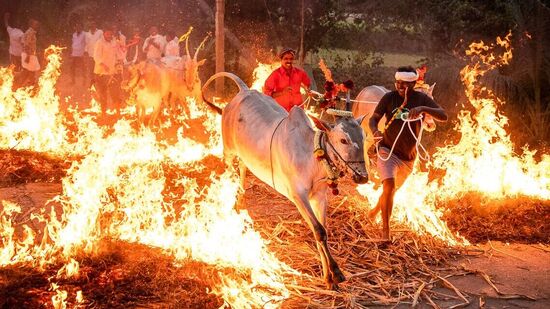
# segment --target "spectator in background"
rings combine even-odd
[[[7,31],[9,38],[9,50],[10,64],[14,65],[16,73],[21,70],[21,55],[23,47],[22,44],[22,38],[23,34],[24,34],[22,30],[14,27],[10,27],[9,21],[10,19],[10,13],[5,13],[4,17],[4,21]]]
[[[95,83],[99,98],[103,117],[106,117],[106,115],[108,100],[112,92],[113,85],[112,81],[116,71],[115,67],[117,59],[117,45],[113,37],[113,31],[112,28],[104,31],[101,39],[96,42],[94,52],[94,60],[95,64],[94,71],[96,75],[96,79]]]
[[[113,38],[117,46],[117,65],[123,63],[126,56],[127,51],[126,42],[126,36],[122,34],[122,33],[119,28],[116,24],[113,27]]]
[[[123,100],[123,94],[121,88],[123,70],[126,59],[127,52],[126,37],[127,36],[123,35],[116,23],[113,27],[113,40],[115,41],[116,49],[116,54],[115,73],[111,81],[111,93],[110,91],[112,102],[116,109],[117,115],[120,115],[120,110],[122,106]]]
[[[139,28],[135,28],[133,32],[132,38],[128,41],[128,43],[126,46],[127,50],[126,63],[135,63],[143,59],[143,55],[141,51],[140,47],[142,44],[143,40],[141,36]]]
[[[22,78],[21,86],[35,85],[37,80],[38,74],[39,69],[40,71],[40,66],[37,55],[37,50],[36,43],[37,39],[36,34],[40,23],[36,20],[31,18],[29,21],[29,27],[27,31],[23,34],[22,38],[22,42],[23,50],[21,54]]]
[[[100,40],[103,36],[103,32],[101,29],[97,29],[96,21],[91,21],[89,27],[89,31],[85,33],[86,39],[86,51],[85,55],[86,59],[87,72],[90,76],[91,84],[94,84],[95,78],[94,69],[95,65],[94,60],[94,52],[95,46],[98,40]]]
[[[74,27],[76,31],[72,34],[71,57],[71,83],[74,84],[77,68],[81,76],[84,72],[84,54],[86,51],[86,35],[80,22],[76,22]]]
[[[155,63],[159,62],[163,53],[165,46],[166,42],[164,37],[158,34],[158,29],[156,26],[152,26],[149,30],[150,36],[146,38],[143,46],[143,50],[146,54],[147,60]]]
[[[164,53],[166,57],[180,57],[179,39],[172,30],[168,31],[165,39],[167,42]]]

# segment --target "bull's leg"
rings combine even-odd
[[[337,264],[332,258],[329,251],[327,243],[327,235],[326,230],[316,216],[307,197],[307,192],[297,192],[291,197],[301,215],[314,234],[315,239],[319,248],[321,262],[324,268],[327,269],[323,271],[328,273],[328,275],[325,279],[326,287],[332,289],[336,289],[338,283],[344,281],[345,279],[341,273],[337,266],[336,267],[341,276],[337,274],[335,269],[331,269],[331,267]]]
[[[325,239],[324,244],[318,242],[317,247],[321,256],[326,256],[324,268],[325,282],[333,282],[332,286],[327,287],[333,289],[337,288],[337,284],[346,280],[337,263],[333,258],[328,248],[328,245]],[[326,190],[318,190],[310,199],[311,205],[316,217],[323,227],[327,228],[326,219],[326,211],[328,203],[326,197]]]
[[[157,119],[161,109],[161,104],[160,100],[155,105],[148,124],[149,127],[153,127],[156,123]]]
[[[137,103],[136,106],[136,111],[138,120],[138,124],[140,128],[144,123],[144,119],[145,113],[144,108],[141,104]]]
[[[325,252],[322,247],[320,242],[316,242],[316,246],[321,260],[322,265],[323,275],[324,280],[328,285],[328,282],[333,282],[332,277],[329,271],[329,263]],[[316,217],[326,229],[326,223],[319,219],[324,217],[322,213],[326,212],[322,210],[323,206],[320,206],[316,199],[310,199],[310,202],[316,216]],[[331,288],[333,287],[328,287]]]

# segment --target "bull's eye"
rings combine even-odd
[[[343,137],[340,141],[341,143],[347,145],[348,143],[349,142],[345,139]]]

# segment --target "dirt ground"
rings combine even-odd
[[[456,255],[451,264],[464,268],[466,274],[462,276],[454,276],[448,279],[471,303],[464,308],[550,308],[550,246],[539,244],[525,244],[494,242],[487,243],[474,245],[467,248],[469,253],[461,257]],[[247,209],[254,220],[271,220],[275,223],[285,217],[300,218],[294,206],[288,202],[281,196],[273,192],[265,192],[266,186],[255,179],[246,195],[247,203]],[[32,222],[29,218],[30,213],[39,209],[49,200],[61,192],[62,188],[59,183],[29,183],[11,187],[0,188],[0,200],[6,200],[14,202],[22,206],[22,212],[14,221],[21,223],[30,221],[32,227]],[[448,289],[434,288],[443,295],[448,295],[448,300],[437,301],[438,305],[444,308],[448,308],[462,302],[456,295],[450,295]],[[252,201],[253,196],[260,193],[266,195],[265,199]],[[429,303],[421,301],[419,307],[429,307]],[[295,247],[304,244],[286,244],[286,246]],[[487,275],[491,281],[484,280],[482,275]],[[410,307],[408,303],[397,307]],[[489,282],[493,282],[496,286],[492,288]]]

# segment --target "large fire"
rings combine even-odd
[[[51,201],[48,212],[33,214],[33,220],[43,223],[43,231],[35,231],[25,225],[22,238],[17,232],[11,219],[22,210],[17,204],[2,200],[0,265],[25,264],[41,268],[61,262],[65,264],[57,273],[62,277],[78,276],[79,264],[74,258],[79,254],[92,254],[98,247],[99,241],[106,238],[138,243],[160,248],[179,261],[192,260],[204,262],[218,267],[237,269],[234,273],[221,273],[221,283],[213,283],[213,291],[233,307],[275,306],[290,295],[283,283],[283,274],[298,274],[267,250],[265,242],[253,228],[251,219],[246,211],[238,212],[233,208],[238,189],[237,175],[230,170],[221,174],[211,173],[208,186],[202,186],[188,173],[201,172],[206,168],[201,161],[208,156],[221,157],[222,144],[218,129],[221,117],[190,101],[188,119],[202,120],[202,126],[209,135],[208,142],[200,143],[185,137],[190,127],[182,126],[177,133],[177,141],[171,144],[157,140],[156,134],[148,129],[135,130],[128,120],[119,120],[110,131],[97,125],[92,109],[87,111],[88,116],[73,109],[70,122],[59,109],[59,98],[54,91],[61,61],[59,48],[49,47],[49,62],[41,78],[37,92],[26,88],[11,92],[13,77],[9,69],[2,69],[0,77],[2,109],[0,115],[0,147],[49,153],[59,157],[80,157],[72,165],[63,181],[63,193]],[[177,184],[183,194],[166,193],[166,173],[170,166],[176,166],[177,176]],[[55,308],[62,308],[68,296],[62,287],[52,281],[52,290],[58,293],[51,299]],[[80,303],[86,296],[80,292],[75,296]]]
[[[290,295],[284,284],[288,277],[299,273],[280,261],[267,249],[266,242],[253,227],[252,220],[246,211],[236,212],[234,206],[238,188],[238,178],[231,168],[222,173],[211,172],[206,185],[200,185],[193,173],[208,170],[203,161],[214,156],[221,166],[222,146],[219,130],[220,117],[189,100],[189,114],[178,117],[178,121],[193,120],[201,122],[208,135],[208,142],[202,143],[186,137],[192,127],[184,124],[178,129],[176,142],[159,141],[155,133],[148,129],[135,130],[128,120],[119,120],[110,131],[96,123],[97,106],[87,111],[70,110],[65,113],[59,111],[59,96],[54,92],[61,61],[59,48],[51,47],[47,51],[49,61],[36,90],[22,89],[12,92],[13,75],[9,69],[0,68],[0,140],[1,149],[31,150],[65,158],[76,158],[63,181],[63,193],[51,201],[46,211],[33,214],[32,219],[42,223],[43,229],[37,232],[25,224],[18,234],[13,219],[21,210],[20,205],[7,201],[1,201],[0,224],[0,266],[19,264],[40,267],[62,263],[58,277],[76,277],[79,273],[78,254],[91,254],[97,249],[101,240],[107,238],[142,244],[159,248],[182,263],[190,259],[224,268],[235,269],[235,272],[220,272],[221,282],[214,283],[213,291],[234,308],[276,306]],[[508,36],[494,45],[472,44],[468,52],[473,62],[461,71],[469,101],[475,109],[475,113],[462,112],[456,129],[461,135],[460,141],[438,149],[433,156],[433,166],[445,170],[447,174],[439,181],[428,181],[428,173],[416,170],[396,196],[395,218],[419,233],[427,233],[453,244],[466,243],[461,237],[453,234],[442,220],[438,203],[471,191],[479,192],[492,199],[521,194],[550,199],[550,157],[544,154],[539,162],[535,162],[534,152],[525,149],[522,157],[514,155],[513,146],[504,128],[507,118],[497,112],[497,106],[502,103],[487,89],[477,87],[479,77],[488,71],[509,61],[511,54]],[[81,291],[71,296],[52,278],[51,289],[56,293],[51,300],[55,308],[63,308],[68,296],[82,303],[86,297]],[[258,64],[252,89],[261,90],[264,80],[277,65]],[[358,191],[374,203],[381,192],[371,184],[359,186]],[[167,190],[167,178],[175,169],[176,188],[174,192]],[[505,49],[504,55],[493,54],[497,45]]]
[[[479,86],[479,78],[489,71],[508,63],[513,55],[510,43],[511,33],[503,39],[497,37],[496,44],[472,43],[465,54],[471,57],[471,63],[461,70],[461,75],[468,101],[474,109],[473,113],[465,110],[460,112],[456,129],[460,135],[458,143],[438,148],[432,156],[431,166],[446,171],[442,179],[429,181],[428,174],[416,168],[403,187],[396,192],[394,216],[398,221],[406,224],[419,233],[427,233],[453,244],[468,242],[459,236],[452,233],[441,219],[442,211],[437,205],[450,199],[459,197],[469,192],[477,192],[489,199],[500,199],[521,194],[546,200],[550,198],[550,156],[544,154],[538,163],[534,158],[535,152],[525,147],[521,157],[516,154],[509,135],[505,129],[508,119],[498,111],[497,107],[504,102],[497,98],[489,89]],[[372,184],[359,186],[358,191],[371,201],[376,202],[382,189],[375,190]],[[497,54],[497,48],[505,50],[502,54]]]

